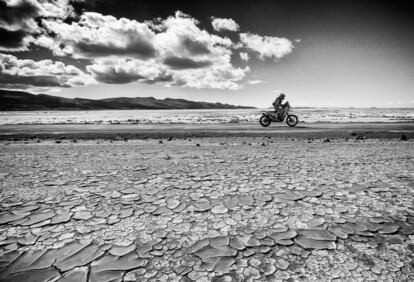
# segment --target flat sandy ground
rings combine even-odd
[[[346,130],[346,134],[327,142],[325,132],[318,131],[318,139],[310,140],[303,134],[293,140],[288,136],[230,137],[151,139],[116,141],[102,139],[73,141],[72,136],[58,141],[21,138],[17,141],[0,141],[0,281],[194,281],[414,281],[414,141],[398,140],[401,134],[412,135],[412,128],[388,129],[398,132],[374,139],[356,140],[362,133],[379,130],[353,127]],[[291,130],[284,126],[270,131]]]
[[[181,138],[198,137],[243,137],[263,136],[305,138],[347,138],[353,135],[364,136],[370,138],[392,138],[399,137],[403,134],[410,138],[414,138],[414,123],[299,123],[296,127],[290,128],[284,123],[273,123],[268,127],[264,128],[258,123],[240,123],[226,124],[120,124],[116,125],[96,124],[66,124],[44,125],[0,125],[0,140],[19,140],[27,138],[58,138],[62,137],[85,139],[116,139],[117,137],[138,139],[151,138],[162,138],[177,137]]]

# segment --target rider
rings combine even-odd
[[[275,100],[273,103],[273,106],[275,110],[275,113],[279,119],[283,118],[282,115],[284,111],[288,106],[289,108],[289,103],[287,102],[283,104],[282,103],[285,98],[286,95],[283,93],[281,93]]]

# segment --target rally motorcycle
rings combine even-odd
[[[299,120],[297,116],[290,113],[288,109],[285,109],[280,113],[279,114],[274,111],[266,111],[262,112],[262,116],[261,116],[259,121],[262,126],[265,127],[269,126],[272,122],[281,122],[286,121],[287,125],[291,127],[293,127],[297,125]]]

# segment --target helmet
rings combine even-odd
[[[279,96],[282,98],[285,98],[286,95],[283,93],[282,92]]]

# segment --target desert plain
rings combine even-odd
[[[414,281],[414,124],[384,124],[304,125],[293,129],[277,125],[264,129],[256,125],[233,125],[175,126],[100,126],[94,125],[0,126],[0,281],[295,281]]]

